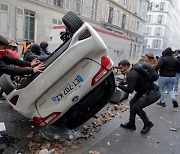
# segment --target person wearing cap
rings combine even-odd
[[[157,64],[157,62],[158,62],[156,58],[152,52],[151,52],[147,54],[147,59],[146,57],[145,62],[149,63],[153,68],[155,68]]]
[[[169,47],[162,52],[162,56],[158,61],[158,63],[155,69],[158,73],[158,70],[160,75],[158,82],[159,89],[161,94],[160,100],[161,101],[156,104],[162,107],[166,107],[164,93],[164,89],[166,88],[172,101],[173,106],[174,110],[176,108],[178,108],[178,102],[177,102],[175,94],[173,89],[174,87],[176,77],[176,73],[180,65],[177,59],[173,56],[173,52],[171,48]]]
[[[38,44],[33,44],[35,45],[31,45],[31,46],[24,55],[23,59],[26,61],[32,62],[31,61],[36,58],[37,59],[41,61],[43,61],[48,58],[49,55],[48,55],[43,52]]]
[[[7,53],[6,49],[8,48],[8,42],[6,38],[0,35],[0,76],[4,75],[2,74],[15,75],[26,75],[33,74],[38,72],[42,72],[44,68],[45,68],[43,63],[39,61],[35,60],[34,60],[31,62],[24,61],[19,59],[8,56]],[[25,66],[25,68],[23,67],[15,67],[11,65],[20,66]]]

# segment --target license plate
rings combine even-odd
[[[79,87],[80,87],[82,82],[84,81],[82,77],[79,75],[73,80],[72,81],[72,82],[67,84],[63,89],[64,90],[61,90],[59,94],[56,96],[52,97],[52,101],[55,103],[57,103],[68,96],[68,95]]]

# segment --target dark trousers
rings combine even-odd
[[[158,89],[154,89],[152,90],[147,93],[143,95],[142,95],[140,99],[134,102],[135,101],[130,101],[130,117],[129,119],[130,121],[135,123],[136,114],[140,117],[145,125],[147,125],[149,122],[149,120],[146,114],[143,110],[143,108],[144,108],[156,102],[160,97],[160,91]]]

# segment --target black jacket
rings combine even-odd
[[[132,69],[128,74],[127,79],[127,85],[118,85],[118,87],[124,91],[129,93],[133,93],[134,89],[137,92],[134,97],[133,100],[136,101],[144,94],[150,91],[150,90],[157,89],[157,86],[153,83],[148,83],[146,79],[143,75],[136,71]]]
[[[176,74],[178,70],[178,67],[180,67],[180,65],[176,57],[172,56],[172,50],[169,48],[168,48],[162,52],[162,57],[160,58],[156,67],[155,70],[160,72],[160,76],[165,77],[175,77]]]
[[[26,61],[32,62],[31,61],[36,58],[39,59],[37,60],[43,61],[48,58],[48,55],[43,52],[39,51],[41,52],[35,53],[30,50],[32,49],[28,49],[28,50],[24,55],[23,59]]]
[[[14,58],[13,58],[9,56],[6,56],[0,60],[0,76],[4,75],[2,74],[15,75],[20,75],[33,74],[33,69],[31,68],[20,68],[12,66],[13,65],[20,66],[30,67],[31,65],[31,63],[27,62]],[[11,63],[12,65],[10,65]]]

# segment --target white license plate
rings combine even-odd
[[[68,96],[71,92],[78,88],[84,80],[83,79],[79,74],[73,81],[72,79],[72,82],[67,84],[63,89],[64,90],[61,90],[59,94],[56,96],[52,97],[52,101],[55,103],[57,103]]]

